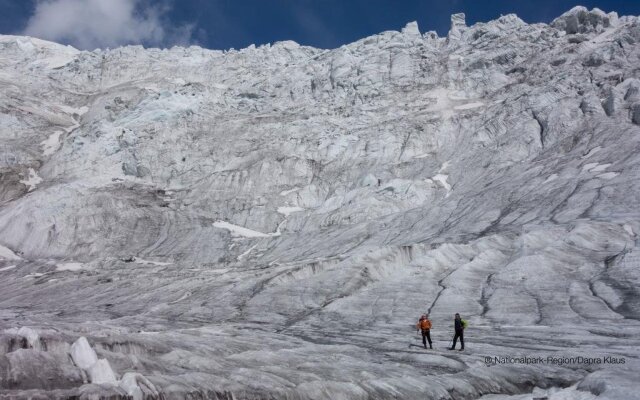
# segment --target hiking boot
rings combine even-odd
[[[455,350],[455,348],[448,348],[448,350]]]
[[[462,348],[457,351],[464,351],[464,348]]]

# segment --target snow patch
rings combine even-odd
[[[609,163],[607,164],[602,164],[598,165],[590,170],[590,172],[601,172],[605,170],[610,166],[613,164]]]
[[[174,263],[170,262],[164,262],[148,260],[136,258],[135,263],[142,264],[149,264],[159,266],[164,266],[171,265]]]
[[[447,191],[447,197],[452,189],[452,186],[447,182],[448,176],[449,175],[443,174],[437,174],[431,178],[432,180],[437,182],[441,184]]]
[[[464,101],[469,100],[463,95],[450,94],[446,96],[448,100],[457,101]]]
[[[281,235],[277,230],[275,233],[268,233],[268,234],[253,230],[243,227],[235,225],[225,221],[220,220],[213,223],[214,227],[228,230],[234,237],[257,238],[273,237]]]
[[[558,174],[554,173],[550,175],[543,183],[544,184],[551,182],[557,179],[558,178]]]
[[[447,119],[453,116],[454,114],[450,106],[450,99],[449,90],[442,88],[431,91],[431,95],[435,96],[436,104],[432,107],[431,107],[430,111],[435,111],[441,113],[443,118]]]
[[[605,170],[610,166],[613,164],[609,163],[605,164],[593,163],[589,163],[585,165],[584,165],[582,169],[583,171],[587,171],[595,173],[596,172],[601,172]]]
[[[174,304],[186,299],[190,297],[192,294],[191,292],[187,291],[179,298],[175,300],[168,303],[169,304]]]
[[[285,190],[279,193],[280,196],[285,196],[291,193],[301,190],[301,188],[297,187],[296,188],[288,189],[290,190]]]
[[[367,175],[363,177],[360,181],[360,185],[364,187],[374,187],[378,186],[380,181],[377,177],[372,174],[367,174]]]
[[[72,114],[83,115],[87,113],[89,109],[87,106],[83,106],[79,108],[75,108],[70,106],[62,105],[57,105],[58,108],[64,112],[68,114]]]
[[[593,285],[593,291],[596,295],[604,300],[614,308],[618,307],[624,303],[624,300],[616,290],[605,283],[601,281],[596,281]]]
[[[30,58],[36,58],[34,64],[36,66],[42,67],[50,69],[60,68],[66,65],[73,60],[80,51],[70,46],[66,46],[30,37],[24,37],[8,36],[9,40],[14,40],[20,50],[28,54]]]
[[[467,110],[477,108],[484,106],[484,103],[482,102],[471,102],[473,103],[462,104],[464,105],[459,105],[454,107],[455,110]]]
[[[27,179],[19,181],[21,183],[29,187],[28,191],[30,192],[34,190],[37,186],[39,184],[42,182],[42,179],[33,168],[29,168],[29,175]]]
[[[585,159],[590,157],[596,153],[600,150],[601,150],[601,146],[597,146],[593,148],[585,155],[581,157],[583,158],[581,159]]]
[[[248,255],[251,251],[257,247],[258,243],[256,243],[256,244],[252,246],[247,250],[241,254],[237,257],[237,261],[242,261],[242,259]]]
[[[9,260],[21,260],[21,258],[8,248],[1,245],[0,246],[0,258],[3,258]]]
[[[305,209],[301,207],[290,207],[284,206],[282,207],[278,207],[277,212],[284,215],[288,217],[290,214],[298,212],[304,211]]]
[[[635,236],[635,234],[632,228],[629,224],[624,224],[623,227],[624,230],[632,236]]]
[[[65,132],[61,131],[57,131],[52,134],[45,140],[41,144],[43,151],[43,156],[48,156],[54,153],[59,149],[60,145],[60,137]]]
[[[64,54],[65,53],[60,53],[53,56],[47,57],[37,62],[36,65],[40,65],[48,69],[54,69],[61,68],[65,66],[75,59],[75,54],[70,53]]]
[[[415,159],[420,159],[429,157],[429,156],[433,154],[427,153],[422,153],[424,154],[419,154],[412,157]]]
[[[56,264],[56,271],[78,271],[83,269],[83,265],[84,264],[80,263],[70,262],[72,263],[66,263]]]
[[[450,163],[450,161],[445,161],[442,165],[438,172],[439,173],[445,172],[448,167],[449,167]]]
[[[597,178],[608,180],[613,178],[619,175],[619,173],[617,172],[610,172],[598,175],[597,174]]]
[[[2,272],[10,270],[16,268],[16,265],[11,265],[6,267],[0,268],[0,272]]]

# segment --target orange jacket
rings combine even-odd
[[[416,324],[417,329],[426,330],[427,330],[431,329],[432,325],[431,321],[428,319],[422,319]]]

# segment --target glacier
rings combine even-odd
[[[154,50],[135,46],[89,52],[29,37],[0,35],[0,398],[161,399],[638,399],[640,363],[640,185],[640,18],[575,7],[548,24],[527,24],[514,14],[468,27],[463,14],[454,14],[448,36],[420,32],[416,22],[333,49],[317,49],[288,41],[227,51],[207,50],[196,46]],[[446,351],[453,334],[453,314],[458,312],[468,321],[465,352]],[[424,350],[413,326],[421,314],[430,313],[434,350]],[[545,360],[538,363],[515,362],[528,357]]]

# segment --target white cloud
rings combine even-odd
[[[128,44],[166,45],[177,44],[184,44],[190,39],[193,26],[176,27],[169,24],[163,16],[168,10],[166,3],[154,6],[138,0],[39,0],[36,5],[34,13],[29,20],[23,34],[53,41],[65,43],[81,49],[110,48]]]

